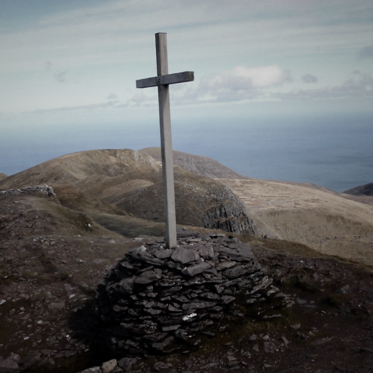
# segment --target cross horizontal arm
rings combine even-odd
[[[161,85],[165,85],[194,81],[194,72],[190,71],[186,71],[186,72],[177,73],[165,75],[154,77],[138,80],[136,80],[136,88],[144,88],[153,87]]]

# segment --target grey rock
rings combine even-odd
[[[154,348],[154,349],[162,352],[164,350],[174,342],[175,338],[172,336],[170,336],[170,337],[166,339],[162,342],[154,343],[152,344],[152,348]]]
[[[144,272],[139,276],[134,279],[134,283],[137,284],[143,284],[143,285],[152,283],[153,282],[160,279],[162,277],[154,271],[147,271],[145,272]]]
[[[205,293],[201,293],[199,296],[201,299],[214,300],[220,299],[220,296],[217,294],[210,292],[203,292]]]
[[[211,245],[209,246],[203,246],[197,250],[200,256],[206,259],[210,259],[214,258],[215,254],[213,247]]]
[[[216,265],[216,269],[219,271],[227,269],[235,266],[236,264],[236,262],[234,261],[225,261],[221,262]]]
[[[342,294],[347,294],[350,288],[350,286],[348,285],[346,285],[337,290],[337,293]]]
[[[57,311],[62,309],[65,308],[65,302],[60,302],[56,303],[51,303],[48,305],[48,309],[52,310],[53,311]]]
[[[312,342],[311,341],[311,345],[318,346],[316,345],[321,345],[327,343],[331,341],[331,338],[319,338],[317,339]]]
[[[162,250],[158,249],[160,250],[156,250],[153,254],[157,259],[165,259],[170,258],[174,251],[170,249],[166,249]]]
[[[206,262],[202,262],[202,263],[192,266],[188,267],[182,271],[183,274],[188,276],[192,277],[205,271],[211,268],[211,266],[210,264]]]
[[[225,296],[221,296],[223,297],[221,298],[224,304],[226,304],[230,303],[236,299],[235,297],[231,296],[223,295]]]
[[[227,269],[222,272],[224,276],[228,278],[229,279],[236,278],[242,276],[246,274],[252,273],[255,269],[242,265],[237,265],[237,266]]]
[[[189,263],[195,261],[196,261],[200,258],[199,253],[192,249],[193,248],[177,247],[171,256],[171,260],[172,259],[183,264]]]
[[[0,357],[0,372],[3,373],[16,373],[20,372],[18,364],[20,360],[20,356],[16,354],[12,353],[5,359],[4,359]]]
[[[134,364],[136,364],[137,359],[133,358],[124,357],[118,361],[118,366],[122,368],[124,371],[125,372],[129,372]]]
[[[264,342],[264,351],[267,353],[273,353],[277,352],[278,349],[276,345],[272,342]]]
[[[203,309],[212,307],[216,305],[217,303],[217,302],[199,301],[195,302],[192,302],[183,304],[182,307],[183,310],[199,309]]]
[[[112,359],[110,360],[105,362],[101,365],[101,369],[102,373],[111,373],[117,365],[117,361],[116,359]]]
[[[272,284],[273,280],[273,279],[267,276],[264,276],[256,286],[254,286],[252,290],[247,293],[252,294],[253,294],[267,287],[271,284]]]
[[[98,366],[94,367],[92,367],[79,372],[77,373],[102,373],[101,368]]]
[[[132,277],[130,278],[126,278],[121,280],[119,283],[120,290],[126,294],[132,294],[133,292],[133,286],[135,279],[136,278]]]
[[[165,325],[167,326],[162,326],[162,331],[166,332],[173,331],[179,329],[181,325]]]
[[[164,370],[172,367],[172,364],[170,363],[156,362],[153,367],[156,371],[164,371]]]

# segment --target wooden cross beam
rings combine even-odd
[[[194,81],[194,72],[190,71],[172,74],[168,74],[167,33],[155,33],[156,47],[157,71],[157,76],[136,81],[136,88],[158,87],[159,114],[160,122],[162,162],[162,166],[164,190],[164,199],[166,226],[166,247],[172,248],[177,246],[176,223],[175,198],[174,185],[173,160],[170,110],[169,91],[169,85],[172,84]]]

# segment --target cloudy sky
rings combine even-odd
[[[154,36],[155,32],[166,32],[168,39],[169,72],[195,71],[195,82],[171,86],[172,116],[194,119],[194,115],[207,121],[217,118],[236,118],[262,116],[274,117],[286,114],[303,117],[314,111],[327,114],[340,113],[365,113],[373,116],[373,2],[369,0],[144,0],[0,0],[0,128],[36,125],[56,126],[66,123],[133,123],[158,120],[156,89],[136,89],[135,80],[156,75]]]

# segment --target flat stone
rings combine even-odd
[[[267,353],[273,353],[277,352],[278,349],[276,345],[272,342],[264,342],[263,347],[264,347],[264,351]]]
[[[183,295],[179,295],[181,296],[172,296],[172,299],[176,301],[181,303],[185,303],[190,302],[190,299]]]
[[[50,303],[48,306],[49,309],[54,311],[55,310],[63,310],[61,309],[65,308],[65,302],[60,302],[56,303]]]
[[[315,340],[310,344],[313,345],[321,345],[327,343],[331,341],[331,338],[320,338]]]
[[[173,343],[175,339],[173,336],[170,336],[170,337],[166,339],[162,342],[158,342],[152,343],[152,348],[156,349],[157,350],[162,351],[167,347]]]
[[[158,249],[152,254],[158,259],[165,259],[170,258],[174,251],[170,249],[166,249],[162,250],[163,249]]]
[[[209,246],[203,246],[197,250],[200,256],[206,259],[210,259],[214,258],[215,254],[213,247],[211,245]]]
[[[104,362],[101,366],[102,373],[108,373],[112,372],[117,365],[117,360],[115,359],[111,359],[111,360]]]
[[[153,323],[144,324],[126,323],[121,323],[120,326],[124,331],[132,332],[133,333],[142,335],[143,334],[150,334],[154,333],[157,329],[157,324]]]
[[[183,310],[198,309],[203,309],[215,306],[217,303],[218,302],[200,301],[195,301],[197,302],[192,302],[183,304],[182,307]]]
[[[125,278],[123,279],[119,282],[119,286],[122,291],[127,294],[132,294],[133,292],[133,286],[135,278],[133,277],[129,278]]]
[[[248,259],[251,259],[256,260],[255,256],[250,245],[249,244],[245,244],[241,243],[239,245],[239,254],[244,257]]]
[[[77,373],[102,373],[101,368],[98,366],[94,367],[92,367],[79,372]]]
[[[272,284],[273,280],[274,279],[267,277],[269,276],[264,276],[260,281],[258,284],[259,285],[254,286],[252,290],[251,291],[247,291],[248,294],[253,294],[260,290],[261,290],[267,287],[271,284]]]
[[[182,340],[186,341],[188,340],[192,337],[190,333],[184,329],[177,329],[179,330],[175,331],[175,337]]]
[[[139,260],[140,259],[146,263],[151,265],[158,266],[162,266],[163,264],[163,260],[155,258],[156,257],[150,256],[151,255],[145,253],[141,253],[139,256]]]
[[[174,286],[176,282],[172,280],[165,279],[161,279],[163,280],[158,281],[157,285],[163,287],[170,287]]]
[[[216,269],[219,271],[227,269],[232,267],[236,265],[236,262],[234,261],[225,261],[221,262],[216,265]]]
[[[163,310],[158,309],[150,308],[145,310],[148,314],[152,315],[156,316],[154,315],[158,315],[163,312],[161,311]]]
[[[220,246],[216,249],[214,250],[218,252],[218,253],[227,255],[228,257],[231,256],[237,256],[238,254],[238,252],[237,251],[223,246]]]
[[[220,299],[220,296],[217,294],[210,292],[204,292],[199,295],[200,298],[210,300],[215,300]]]
[[[0,357],[0,372],[9,373],[14,373],[19,372],[19,367],[17,361],[19,361],[19,355],[13,354],[11,354],[8,358],[4,359]]]
[[[162,297],[166,297],[172,295],[172,294],[180,292],[183,288],[182,286],[176,286],[169,288],[165,290],[161,291],[160,296]]]
[[[175,261],[180,262],[184,264],[199,260],[200,257],[198,253],[194,250],[190,248],[181,247],[177,247],[171,256],[171,259]]]
[[[130,370],[135,363],[136,363],[137,359],[133,358],[129,358],[125,357],[118,361],[118,366],[122,368],[125,372],[130,371]]]
[[[169,306],[168,304],[167,310],[171,312],[181,312],[183,311],[179,308],[177,308],[170,304]]]
[[[242,265],[238,265],[238,266],[233,267],[225,270],[222,272],[224,276],[228,278],[229,279],[240,277],[246,274],[253,272],[253,269]]]
[[[188,267],[182,271],[183,274],[191,277],[201,273],[211,268],[211,266],[209,263],[203,262],[199,264],[196,264],[198,265]]]
[[[180,325],[178,324],[176,325],[168,325],[162,326],[162,331],[166,332],[171,331],[172,331],[176,330],[180,328]]]
[[[226,295],[222,296],[221,298],[225,305],[226,304],[231,303],[234,299],[235,301],[235,297]]]
[[[147,271],[145,272],[144,272],[139,276],[134,279],[134,283],[137,284],[143,284],[143,285],[152,283],[160,279],[161,277],[159,274],[154,271]]]
[[[143,338],[152,342],[158,342],[164,340],[169,334],[165,332],[157,332],[149,335],[145,335]]]

